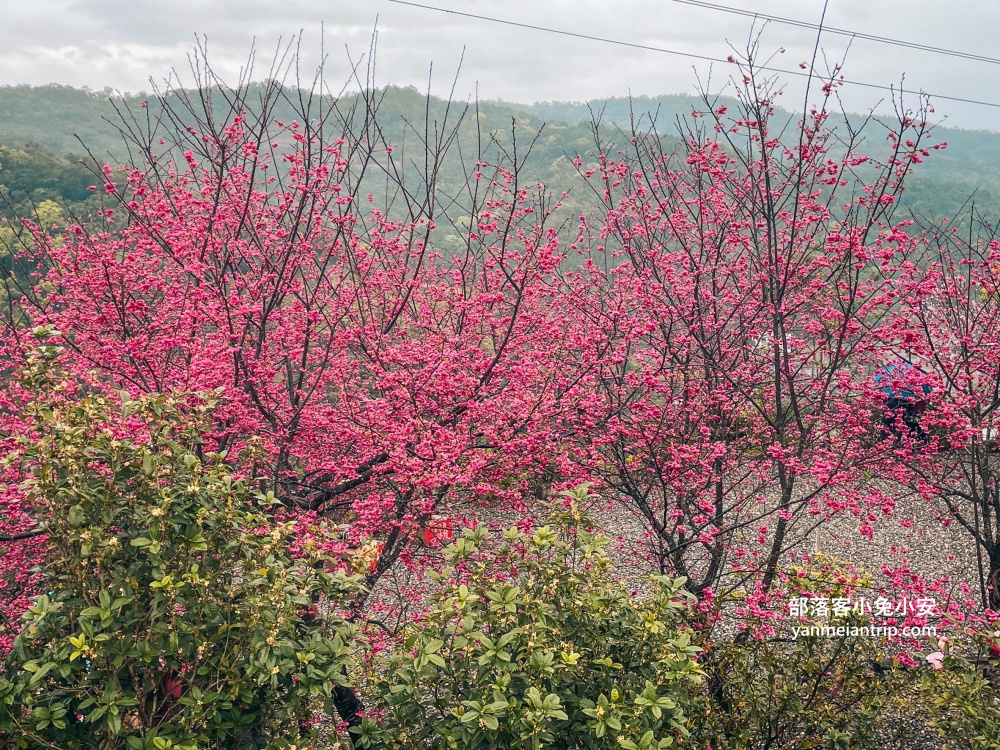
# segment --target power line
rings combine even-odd
[[[686,52],[603,37],[482,15],[424,4],[407,0],[388,0],[386,2],[516,27],[631,48],[719,63],[728,64],[728,59]],[[841,79],[845,84],[892,92],[920,94],[936,99],[996,108],[1000,108],[1000,103],[983,101],[960,97],[909,90],[898,87],[853,80]],[[812,78],[813,74],[799,70],[789,70],[767,66],[757,66],[757,70],[780,73],[786,75]]]
[[[672,2],[748,17],[772,21],[777,23],[815,30],[821,30],[825,33],[840,35],[891,45],[992,64],[1000,65],[1000,59],[977,54],[943,48],[856,31],[838,28],[790,18],[741,9],[700,0],[672,0]]]

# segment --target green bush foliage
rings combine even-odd
[[[254,494],[247,481],[231,474],[221,455],[199,453],[199,438],[214,402],[159,396],[130,400],[123,394],[120,406],[99,395],[64,399],[66,387],[48,374],[56,347],[43,347],[25,384],[44,397],[31,408],[32,419],[18,457],[29,474],[25,489],[47,529],[49,553],[43,569],[45,594],[31,607],[0,675],[0,745],[22,748],[89,748],[143,750],[211,748],[287,748],[319,733],[310,720],[315,709],[331,710],[333,688],[345,682],[355,636],[346,622],[314,613],[316,600],[336,601],[352,590],[353,580],[317,569],[318,560],[291,558],[292,527],[274,522],[259,509],[269,498]]]
[[[899,642],[889,643],[882,637],[864,634],[863,627],[874,625],[871,615],[852,611],[840,617],[775,620],[770,614],[788,612],[788,599],[806,596],[845,597],[867,591],[872,579],[835,558],[816,554],[805,564],[789,568],[784,589],[772,592],[766,610],[752,609],[741,618],[742,634],[720,637],[707,645],[701,664],[706,674],[705,709],[694,713],[700,719],[692,734],[714,750],[742,750],[762,748],[773,750],[839,749],[904,750],[914,747],[934,747],[943,750],[1000,750],[1000,707],[996,692],[965,653],[987,652],[982,637],[945,638],[935,643],[949,643],[940,670]],[[795,638],[791,626],[844,626],[844,635],[811,634],[800,630]],[[956,632],[938,622],[943,631]]]
[[[687,739],[691,720],[685,709],[701,680],[691,633],[682,623],[689,604],[682,590],[683,580],[657,576],[645,597],[635,599],[623,583],[609,576],[610,562],[602,551],[609,540],[588,530],[590,523],[580,508],[588,490],[584,487],[570,494],[568,507],[554,506],[546,523],[529,534],[515,528],[505,530],[500,545],[490,545],[485,527],[468,531],[445,551],[450,566],[439,575],[428,615],[409,626],[400,646],[386,656],[377,675],[367,685],[368,701],[381,721],[365,720],[356,742],[363,748],[595,748],[618,747],[630,750],[673,747]]]
[[[941,750],[1000,750],[1000,693],[997,688],[1000,684],[1000,630],[992,633],[955,627],[958,637],[950,637],[937,642],[941,652],[940,669],[923,669],[920,676],[918,709],[927,717],[928,727],[941,737]]]

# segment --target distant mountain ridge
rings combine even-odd
[[[960,129],[934,124],[932,135],[935,142],[947,142],[947,149],[936,151],[915,172],[904,195],[904,204],[924,213],[952,215],[974,194],[976,206],[996,214],[1000,211],[1000,133],[994,131]],[[705,111],[705,103],[694,95],[672,94],[653,97],[646,96],[597,99],[586,102],[542,102],[528,105],[498,102],[502,106],[520,110],[543,121],[558,121],[571,125],[590,122],[597,116],[602,123],[628,128],[634,117],[638,123],[648,124],[652,114],[661,133],[677,135],[676,124],[678,118],[689,117],[693,111]],[[881,146],[877,130],[879,120],[892,124],[887,118],[875,115],[865,136],[873,152]],[[738,103],[734,98],[719,97],[716,105],[726,105],[732,112]],[[777,117],[797,121],[797,115],[777,107]],[[857,127],[867,118],[864,114],[849,114],[850,122]],[[829,121],[834,128],[837,124],[834,114]]]
[[[605,126],[627,128],[633,116],[647,123],[654,112],[659,132],[676,136],[676,119],[689,116],[693,110],[704,110],[704,104],[694,96],[674,94],[656,97],[615,98],[588,102],[550,102],[523,104],[499,101],[479,103],[482,131],[508,134],[514,120],[519,131],[531,132],[546,126],[533,154],[532,179],[555,181],[554,188],[573,177],[566,157],[595,150],[589,126],[595,117]],[[57,156],[78,158],[87,149],[99,160],[123,159],[125,152],[123,141],[112,123],[120,121],[114,104],[137,111],[147,94],[117,94],[111,90],[94,91],[53,84],[46,86],[0,86],[0,143],[37,143]],[[948,215],[959,210],[974,191],[977,205],[988,213],[1000,211],[1000,133],[956,129],[940,126],[934,131],[935,141],[948,141],[948,149],[935,152],[916,172],[904,197],[904,204],[924,213]],[[425,96],[413,88],[386,87],[381,113],[386,123],[401,122],[405,119],[424,118]],[[868,136],[873,151],[882,146],[875,122]],[[447,102],[434,98],[430,110],[442,114]],[[733,107],[736,101],[720,98],[719,102]],[[850,115],[856,123],[862,115]]]

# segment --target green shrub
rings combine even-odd
[[[706,673],[705,709],[696,713],[700,721],[692,733],[713,750],[803,750],[807,748],[870,750],[905,750],[917,746],[970,750],[1000,749],[1000,709],[995,691],[959,652],[972,646],[972,638],[946,639],[956,647],[945,658],[941,669],[935,669],[924,656],[899,643],[887,644],[884,638],[865,634],[861,628],[873,625],[871,615],[852,611],[845,615],[779,622],[769,615],[786,612],[789,599],[812,595],[830,598],[868,595],[871,579],[832,557],[813,554],[808,565],[791,567],[784,589],[772,591],[766,609],[753,609],[741,619],[747,635],[719,637],[707,650],[700,662]],[[845,635],[793,634],[792,625],[845,626]]]
[[[199,455],[199,437],[213,404],[158,396],[123,402],[120,407],[100,395],[59,402],[55,396],[32,407],[34,437],[23,440],[19,458],[30,475],[25,488],[49,535],[43,591],[25,616],[22,629],[0,672],[0,744],[23,748],[45,747],[150,750],[209,748],[285,748],[319,734],[309,722],[315,708],[330,708],[334,686],[344,683],[354,636],[346,623],[311,612],[318,597],[337,599],[350,591],[353,581],[315,568],[316,560],[289,557],[292,527],[272,521],[258,510],[247,482],[231,474],[221,455]],[[62,387],[46,373],[55,347],[45,348],[26,384],[38,393],[58,394]],[[126,424],[135,438],[120,437]]]
[[[628,750],[671,747],[687,738],[690,720],[685,708],[701,679],[691,632],[681,625],[687,607],[681,581],[657,576],[647,596],[635,599],[624,584],[609,577],[609,560],[601,551],[609,540],[586,530],[590,523],[580,511],[586,488],[571,493],[569,508],[554,507],[546,525],[527,535],[515,528],[506,530],[499,546],[489,544],[485,527],[469,530],[446,551],[450,567],[438,576],[428,616],[408,627],[401,645],[384,658],[379,673],[367,685],[368,702],[381,721],[366,720],[359,731],[357,745],[366,748],[593,748],[620,747]]]
[[[940,669],[923,669],[919,686],[920,710],[927,718],[927,723],[942,739],[941,750],[1000,750],[1000,692],[996,689],[1000,682],[1000,661],[997,656],[1000,645],[1000,632],[990,634],[956,626],[955,635],[939,641]]]

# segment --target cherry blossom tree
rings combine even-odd
[[[1000,297],[1000,243],[995,226],[973,210],[966,221],[922,227],[926,254],[901,283],[900,304],[892,331],[892,343],[919,365],[908,372],[907,388],[926,390],[926,407],[913,426],[904,425],[891,449],[886,451],[885,469],[923,501],[934,503],[940,522],[966,530],[975,546],[978,564],[979,592],[982,607],[1000,611],[1000,461],[997,455],[1000,397]]]
[[[710,96],[682,127],[679,147],[657,130],[655,121],[636,118],[630,134],[631,148],[602,154],[596,167],[577,160],[604,206],[599,238],[582,232],[578,242],[600,244],[614,258],[608,278],[615,291],[623,352],[604,372],[602,387],[612,412],[613,434],[604,441],[604,479],[645,522],[662,569],[690,577],[692,590],[702,596],[748,586],[771,587],[783,555],[832,514],[850,510],[861,517],[860,531],[866,534],[868,515],[890,500],[865,486],[857,469],[877,463],[878,453],[860,439],[869,435],[872,408],[857,408],[867,398],[866,376],[884,357],[878,333],[897,299],[895,282],[918,245],[904,225],[892,222],[892,212],[912,166],[923,157],[928,130],[924,111],[902,112],[890,127],[871,118],[868,128],[884,128],[888,152],[877,158],[861,154],[862,133],[848,117],[835,129],[830,120],[840,79],[838,67],[817,83],[821,102],[791,120],[776,108],[781,84],[758,67],[756,45],[751,44],[734,80],[739,106],[733,113]]]
[[[532,148],[513,134],[458,143],[459,128],[470,108],[435,113],[394,142],[379,111],[380,93],[359,78],[360,94],[329,97],[316,85],[251,84],[248,77],[229,88],[197,57],[197,92],[169,88],[135,111],[122,110],[121,134],[133,157],[129,165],[95,164],[105,202],[97,223],[78,221],[56,238],[30,223],[21,261],[33,269],[34,287],[11,290],[16,304],[3,344],[13,366],[27,349],[33,326],[49,325],[61,332],[67,368],[83,388],[137,392],[214,392],[221,401],[209,449],[256,456],[242,469],[302,520],[304,538],[347,555],[343,546],[311,528],[319,517],[347,524],[349,545],[376,538],[381,552],[366,576],[367,591],[400,556],[414,555],[416,534],[442,507],[455,515],[483,500],[520,508],[546,475],[572,484],[586,477],[577,435],[590,417],[593,340],[575,318],[575,279],[563,276],[553,212],[559,207],[542,185],[523,183],[523,165]],[[8,545],[42,530],[11,481],[2,518]],[[437,178],[447,159],[459,159],[468,178],[459,194],[441,194]],[[8,435],[17,431],[17,392],[7,397]],[[21,580],[12,582],[10,612],[23,605]],[[9,569],[28,570],[31,550],[25,546]]]

